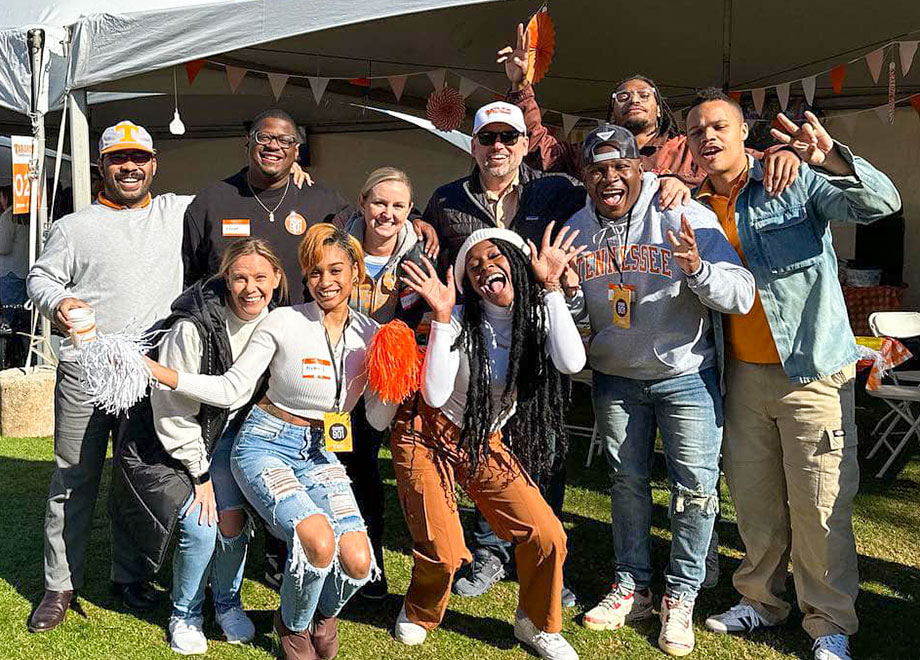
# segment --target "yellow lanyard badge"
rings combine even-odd
[[[351,427],[350,413],[346,412],[326,412],[324,416],[324,428],[325,450],[329,452],[352,452],[353,448],[352,425]]]
[[[621,285],[611,283],[608,286],[608,299],[611,303],[613,312],[613,324],[617,327],[628,329],[631,327],[631,304],[632,294],[631,290]]]

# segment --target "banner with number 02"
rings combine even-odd
[[[13,214],[28,214],[30,209],[30,187],[29,169],[33,151],[33,138],[29,136],[11,136],[12,171],[13,181]]]

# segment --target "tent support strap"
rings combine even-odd
[[[89,121],[86,90],[81,89],[70,92],[69,114],[70,122],[71,169],[72,177],[73,203],[74,211],[79,210],[87,206],[92,202],[90,168],[89,133]]]

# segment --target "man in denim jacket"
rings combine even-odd
[[[764,191],[762,167],[743,152],[748,129],[738,104],[717,89],[700,92],[687,117],[688,140],[695,160],[708,175],[697,196],[715,211],[729,239],[755,277],[757,294],[751,313],[725,317],[726,363],[725,433],[722,464],[736,508],[746,555],[733,580],[743,600],[726,612],[708,618],[705,625],[715,632],[739,632],[783,623],[792,608],[783,596],[790,554],[793,562],[797,599],[804,616],[803,627],[814,640],[815,660],[849,660],[848,636],[857,631],[855,600],[858,590],[857,556],[852,528],[853,501],[859,485],[855,433],[841,418],[840,390],[852,386],[857,352],[838,279],[829,221],[868,223],[898,211],[902,202],[890,179],[831,138],[811,112],[801,128],[781,114],[778,119],[785,132],[773,129],[773,136],[795,149],[803,161],[797,180],[777,197]]]

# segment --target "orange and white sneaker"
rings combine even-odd
[[[638,592],[615,583],[608,594],[593,608],[584,614],[583,625],[590,630],[598,631],[619,629],[626,623],[649,618],[654,615],[652,604],[651,591],[647,588]]]
[[[682,598],[673,598],[666,595],[662,598],[660,611],[661,629],[658,641],[660,648],[668,654],[674,656],[685,656],[693,651],[695,644],[695,639],[692,622],[694,604],[693,600]]]

